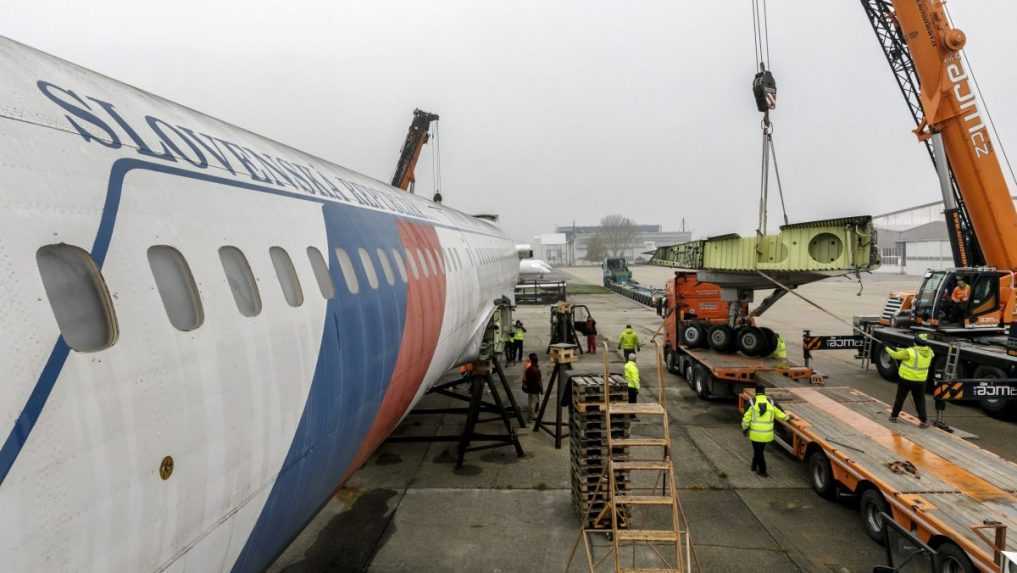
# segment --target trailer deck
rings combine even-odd
[[[1017,465],[952,434],[933,428],[919,429],[917,419],[904,413],[896,424],[887,421],[891,406],[849,387],[807,387],[774,379],[779,386],[768,390],[768,395],[795,418],[781,425],[781,445],[803,461],[819,447],[830,460],[834,478],[850,491],[858,493],[867,488],[877,487],[889,505],[895,520],[923,540],[934,545],[942,538],[961,546],[980,570],[999,571],[993,565],[993,529],[983,529],[984,540],[975,529],[993,521],[1012,531],[1017,527]],[[1004,550],[1017,550],[1017,537],[1011,535],[1004,543]],[[742,395],[743,402],[753,394],[747,389]]]

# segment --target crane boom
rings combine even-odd
[[[860,0],[877,39],[885,55],[910,113],[916,125],[921,125],[924,115],[919,93],[919,81],[909,49],[897,23],[890,0]],[[970,267],[983,266],[985,262],[976,238],[963,200],[948,161],[937,159],[945,154],[941,147],[937,150],[933,145],[934,139],[930,138],[924,141],[930,159],[941,180],[945,216],[954,265],[958,267]]]
[[[960,208],[964,211],[986,264],[1000,269],[1017,270],[1017,214],[984,117],[979,109],[970,74],[959,53],[967,41],[964,33],[950,25],[942,0],[861,0],[868,13],[870,4],[881,4],[883,14],[892,17],[908,49],[914,73],[921,88],[918,94],[922,114],[915,132],[921,141],[927,142],[939,133],[957,189]]]
[[[413,192],[412,187],[415,180],[415,167],[420,155],[423,146],[428,140],[428,133],[431,122],[438,120],[440,116],[416,108],[413,113],[413,118],[404,143],[391,184],[396,187]]]

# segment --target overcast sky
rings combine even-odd
[[[621,213],[641,222],[678,230],[683,216],[696,235],[751,231],[755,227],[760,160],[759,119],[750,93],[753,59],[751,0],[577,1],[243,1],[106,2],[7,0],[4,4],[1,34],[382,180],[389,180],[414,107],[439,113],[445,201],[467,212],[498,212],[507,231],[521,242],[566,223],[595,224],[604,214]],[[771,63],[780,88],[775,137],[791,220],[879,213],[939,199],[937,183],[924,150],[911,133],[912,122],[858,0],[769,0]],[[1017,33],[1017,2],[1010,0],[954,0],[950,5],[956,24],[968,34],[968,53],[1004,143],[1017,155]],[[418,194],[432,195],[431,150],[425,151],[418,169]]]

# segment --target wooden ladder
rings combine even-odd
[[[600,483],[606,486],[607,502],[601,517],[610,512],[610,530],[584,528],[581,534],[590,573],[595,572],[608,556],[594,562],[590,534],[610,533],[614,569],[615,573],[686,573],[691,571],[691,548],[686,519],[677,497],[676,483],[671,456],[671,442],[664,388],[663,363],[660,346],[655,342],[657,355],[658,403],[611,403],[610,398],[610,375],[608,371],[606,347],[604,354],[604,404],[607,453],[607,470]],[[626,506],[654,506],[669,507],[671,515],[671,529],[619,529],[619,512]],[[650,416],[658,421],[662,431],[660,437],[630,437],[614,438],[611,417],[638,416]],[[655,478],[651,495],[637,495],[618,490],[618,477],[623,474],[630,476],[634,474],[651,475]],[[623,567],[622,550],[630,546],[644,546],[650,549],[661,565],[647,568],[638,566],[633,553],[632,563]],[[652,459],[615,459],[619,453],[631,448],[660,448],[660,457]],[[673,546],[675,559],[671,560],[658,549],[665,544]]]

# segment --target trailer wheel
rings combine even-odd
[[[691,360],[686,360],[683,369],[685,379],[688,384],[690,389],[695,389],[694,383],[695,375],[694,365]]]
[[[761,327],[760,329],[763,333],[766,339],[766,348],[761,356],[770,356],[777,349],[778,343],[778,336],[775,331],[766,327]]]
[[[883,512],[889,514],[889,507],[879,490],[872,488],[865,490],[860,497],[859,508],[862,519],[863,525],[868,536],[881,545],[885,544],[885,524],[882,516]]]
[[[674,374],[679,375],[681,374],[681,370],[678,363],[678,353],[671,349],[667,354],[666,362],[668,371]]]
[[[710,328],[707,334],[707,338],[710,348],[720,352],[728,353],[733,351],[736,342],[736,338],[734,329],[726,325],[718,325]]]
[[[693,371],[694,389],[699,397],[704,400],[709,398],[712,384],[712,376],[709,370],[704,366],[700,364],[694,367]]]
[[[892,382],[898,380],[898,363],[887,353],[885,345],[881,343],[873,346],[873,354],[872,361],[874,362],[881,377],[888,381]]]
[[[821,450],[817,450],[808,457],[808,462],[811,484],[816,493],[822,497],[828,499],[833,499],[836,494],[836,486],[833,478],[831,465],[827,456]]]
[[[760,328],[754,327],[742,328],[738,333],[737,342],[737,348],[748,356],[763,356],[769,345],[769,341],[767,337]]]
[[[707,332],[703,325],[696,323],[685,323],[681,329],[681,343],[688,347],[693,349],[702,347],[706,345]]]
[[[994,417],[1003,417],[1012,412],[1014,403],[1006,398],[983,398],[978,400],[980,405],[985,412]],[[975,378],[1003,379],[1007,377],[1003,370],[997,367],[985,365],[980,365],[975,370],[973,376]]]
[[[936,548],[937,553],[935,570],[939,573],[976,573],[976,569],[964,551],[951,541],[945,541]]]

